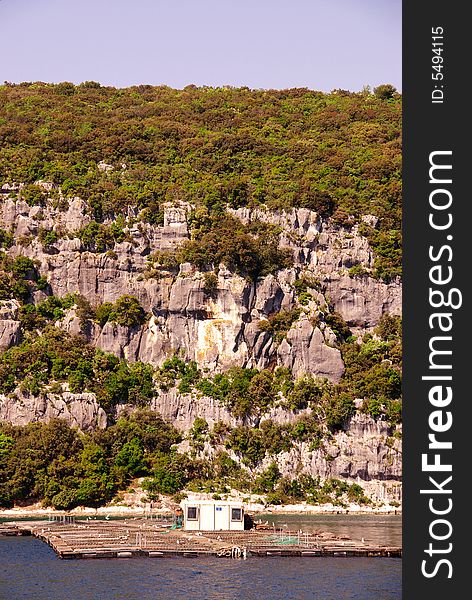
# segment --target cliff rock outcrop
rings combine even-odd
[[[273,225],[280,230],[280,243],[293,251],[293,266],[261,278],[256,283],[231,272],[223,264],[216,267],[216,286],[210,294],[205,287],[204,274],[188,263],[181,264],[177,270],[162,270],[157,276],[150,268],[149,257],[156,251],[173,251],[189,237],[187,217],[191,209],[189,205],[166,205],[163,225],[159,226],[136,221],[136,215],[131,215],[124,229],[125,239],[108,251],[100,253],[87,251],[77,232],[91,221],[80,198],[69,200],[66,210],[49,203],[44,207],[30,206],[23,200],[8,198],[0,202],[0,214],[5,228],[14,231],[14,244],[7,250],[10,257],[25,255],[37,262],[39,271],[47,280],[49,292],[59,297],[78,292],[95,306],[105,302],[114,302],[124,294],[136,296],[148,315],[143,326],[127,327],[111,321],[102,326],[92,322],[86,334],[94,345],[129,361],[142,361],[157,366],[176,353],[185,361],[196,361],[202,370],[213,373],[237,366],[264,368],[288,367],[296,377],[310,373],[338,383],[345,369],[341,353],[335,346],[336,332],[320,317],[327,311],[335,311],[353,328],[362,333],[374,327],[384,314],[401,314],[401,285],[399,281],[386,283],[372,277],[374,256],[366,238],[360,234],[358,226],[344,228],[334,225],[307,209],[295,209],[278,213],[260,209],[240,209],[230,211],[245,224],[256,220]],[[400,441],[391,437],[386,423],[357,413],[350,421],[346,429],[336,434],[327,448],[311,451],[307,443],[297,443],[291,451],[278,455],[277,462],[282,474],[315,473],[323,477],[338,477],[361,482],[379,500],[400,499],[401,458]],[[0,396],[0,419],[19,425],[61,417],[83,430],[106,427],[107,416],[92,393],[46,393],[36,398],[18,390],[7,396]],[[179,393],[174,389],[157,395],[151,406],[185,432],[189,429],[197,416],[211,423],[222,421],[233,426],[237,423],[227,409],[211,398]],[[0,350],[19,344],[22,336],[18,301],[0,301]],[[280,311],[295,315],[287,330],[270,332],[265,325]],[[81,332],[81,322],[73,308],[56,325],[72,333]],[[301,275],[309,277],[309,297],[300,305],[295,284]],[[273,420],[281,423],[293,420],[293,412],[274,408]],[[40,229],[55,231],[58,238],[47,246],[38,239]],[[349,269],[358,264],[365,270],[363,276],[349,276]]]
[[[21,339],[21,325],[18,316],[19,303],[14,300],[2,300],[0,303],[0,352],[14,345],[17,345]]]
[[[157,250],[174,249],[188,237],[186,218],[190,206],[166,206],[163,227],[140,223],[126,227],[127,241],[115,244],[112,252],[97,253],[86,251],[75,232],[90,221],[81,199],[73,198],[65,212],[51,207],[30,207],[22,200],[7,199],[1,204],[5,226],[15,228],[15,245],[8,251],[11,256],[26,255],[39,262],[39,271],[46,276],[51,290],[57,296],[78,292],[95,304],[115,301],[124,294],[134,295],[152,316],[140,330],[132,330],[109,323],[102,329],[94,328],[92,339],[100,348],[131,360],[140,360],[158,365],[175,352],[180,352],[186,360],[195,360],[205,368],[223,370],[234,365],[265,367],[276,364],[292,367],[296,375],[307,371],[338,382],[343,370],[339,351],[331,347],[329,327],[324,332],[309,324],[310,311],[295,322],[280,345],[259,329],[260,321],[281,310],[290,310],[297,301],[293,284],[302,271],[319,280],[320,288],[315,303],[310,303],[311,313],[328,304],[352,326],[363,328],[374,327],[384,313],[399,314],[401,310],[401,286],[399,282],[385,283],[367,276],[349,277],[349,266],[360,263],[368,271],[373,266],[373,256],[366,239],[357,234],[357,226],[348,230],[328,224],[307,208],[278,213],[261,210],[240,209],[232,212],[244,222],[259,220],[281,228],[281,243],[293,250],[294,267],[265,277],[255,284],[219,266],[217,289],[211,297],[205,293],[202,274],[188,264],[182,264],[177,275],[163,272],[159,279],[149,276],[148,256]],[[4,321],[0,343],[3,348],[18,342],[19,330],[10,314]],[[62,238],[45,248],[36,237],[40,227],[61,232]]]
[[[85,431],[91,431],[105,428],[107,424],[107,417],[105,411],[99,405],[93,393],[73,393],[66,391],[59,393],[46,393],[36,397],[26,393],[16,390],[14,394],[0,396],[0,420],[9,422],[15,425],[25,425],[31,422],[46,422],[53,418],[62,418],[70,425]]]

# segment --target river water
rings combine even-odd
[[[28,537],[0,537],[0,600],[288,600],[399,600],[401,596],[401,560],[384,558],[292,558],[278,557],[262,558],[250,557],[246,560],[225,559],[213,557],[191,558],[148,558],[64,561],[57,558],[51,548],[39,540]],[[360,530],[366,541],[396,545],[401,538],[399,517],[331,515],[316,516],[282,515],[267,515],[264,519],[277,522],[276,527],[286,524],[295,529],[304,525],[355,537]]]

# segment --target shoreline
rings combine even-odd
[[[30,508],[22,507],[0,510],[0,519],[43,518],[66,516],[70,516],[78,518],[127,518],[148,518],[162,516],[171,516],[173,513],[172,509],[166,507],[154,508],[139,506],[120,506],[106,507],[95,508],[85,507],[78,507],[69,511],[38,507]],[[366,515],[379,516],[402,516],[401,507],[365,508],[357,506],[351,506],[347,508],[336,507],[332,505],[314,506],[304,504],[272,506],[268,507],[260,504],[246,503],[246,512],[253,515],[305,515],[314,516],[337,515],[362,516]]]

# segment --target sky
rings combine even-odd
[[[307,87],[314,90],[329,91],[340,88],[357,92],[367,85],[374,87],[382,83],[390,83],[401,90],[401,0],[0,0],[1,47],[0,52],[0,81],[82,82],[91,80],[117,87],[141,84],[165,85],[180,89],[188,84],[215,86],[229,85],[256,88]]]

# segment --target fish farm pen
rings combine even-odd
[[[152,557],[186,556],[190,557],[209,556],[244,558],[254,556],[341,557],[402,557],[402,548],[375,546],[326,532],[310,531],[293,531],[272,527],[242,531],[187,531],[175,528],[165,521],[141,519],[117,520],[77,520],[71,517],[62,517],[52,521],[7,522],[0,525],[0,536],[31,535],[49,544],[61,559]]]

